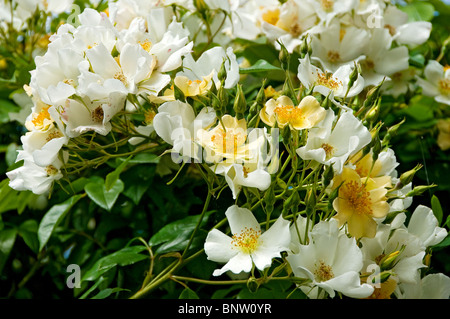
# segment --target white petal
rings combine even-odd
[[[232,238],[228,236],[222,232],[216,229],[209,232],[204,245],[205,252],[207,256],[208,260],[216,262],[225,263],[229,261],[233,257],[237,254],[238,251],[232,249],[232,245],[231,244]]]
[[[225,213],[229,223],[232,234],[238,234],[242,232],[246,228],[251,228],[256,231],[260,231],[260,225],[251,211],[245,208],[238,207],[237,204],[229,207]]]

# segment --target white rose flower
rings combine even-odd
[[[338,119],[330,108],[327,110],[325,119],[316,126],[310,129],[307,140],[306,145],[297,149],[297,153],[303,160],[313,160],[326,165],[333,165],[333,168],[339,175],[342,171],[344,165],[350,156],[358,152],[365,146],[371,142],[372,138],[370,133],[367,128],[363,125],[361,121],[354,116],[351,111],[344,111]],[[349,130],[350,126],[353,129]]]
[[[231,229],[232,237],[225,234],[218,229],[214,229],[208,233],[204,246],[206,255],[209,260],[220,263],[226,263],[223,267],[214,271],[213,276],[219,276],[228,271],[237,274],[243,272],[247,273],[251,271],[253,264],[258,270],[263,270],[270,266],[273,258],[281,257],[281,252],[288,250],[290,239],[289,222],[280,216],[277,220],[267,231],[263,232],[258,222],[250,210],[233,205],[227,209],[225,214],[228,220]]]
[[[430,60],[424,70],[424,77],[426,78],[417,77],[417,83],[422,89],[422,93],[427,96],[433,97],[437,102],[445,104],[450,105],[450,68],[442,66],[440,63],[434,60]]]
[[[337,219],[332,219],[329,221],[322,221],[315,225],[310,234],[310,241],[308,245],[299,245],[299,253],[288,255],[287,259],[296,277],[308,279],[312,282],[308,284],[299,287],[311,298],[319,298],[324,296],[318,294],[318,288],[322,288],[332,299],[338,291],[346,296],[353,298],[365,298],[372,294],[373,290],[373,286],[366,284],[361,284],[360,278],[360,274],[363,264],[362,253],[357,244],[355,238],[350,238],[344,233],[339,231]]]

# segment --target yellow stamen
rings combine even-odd
[[[366,189],[365,184],[360,184],[356,181],[350,181],[341,186],[340,192],[340,197],[344,198],[351,207],[353,212],[359,215],[372,215],[372,205],[370,197],[370,193]]]
[[[439,81],[439,91],[444,95],[450,95],[450,79],[443,79]]]
[[[268,10],[264,13],[262,15],[262,19],[266,22],[272,25],[276,25],[279,20],[280,12],[279,8],[274,10]]]
[[[234,234],[232,237],[232,246],[237,248],[244,252],[245,253],[250,254],[255,251],[259,244],[259,239],[261,232],[260,230],[254,230],[253,228],[249,228],[245,227],[242,231],[242,232],[238,234]]]
[[[152,42],[148,40],[144,40],[146,41],[140,41],[138,42],[145,51],[149,52],[152,46]]]
[[[292,105],[286,105],[284,106],[276,107],[274,111],[274,112],[277,116],[278,122],[283,125],[288,124],[288,123],[294,126],[300,125],[300,124],[304,119],[304,117],[300,108],[295,107]]]
[[[334,51],[329,51],[328,54],[328,59],[331,63],[335,63],[339,61],[340,61],[341,57],[340,59],[340,54],[338,52]]]
[[[320,260],[319,263],[319,265],[316,265],[316,270],[315,268],[314,274],[316,278],[316,280],[320,282],[327,281],[335,277],[334,276],[331,266],[325,264],[324,261]]]
[[[330,158],[334,153],[335,151],[334,147],[326,143],[323,143],[321,146],[321,148],[325,150],[326,156],[326,158]]]
[[[51,107],[49,106],[43,108],[42,109],[37,115],[37,116],[32,119],[32,124],[33,122],[34,126],[41,126],[43,125],[45,120],[52,120],[48,110]]]
[[[316,85],[321,85],[333,90],[336,90],[343,85],[342,81],[339,81],[332,76],[332,74],[324,74],[320,73],[322,74],[318,74]]]

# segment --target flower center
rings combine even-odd
[[[63,135],[60,130],[59,130],[55,128],[51,130],[48,134],[46,140],[48,142],[52,140],[53,139],[62,137]]]
[[[327,159],[331,157],[334,153],[335,151],[334,147],[326,143],[323,143],[321,146],[322,150],[323,148],[326,154],[326,157]]]
[[[250,254],[255,251],[259,244],[259,238],[261,234],[261,230],[254,230],[253,228],[249,228],[245,227],[241,232],[232,236],[232,246],[237,248],[241,250],[241,251],[245,253]]]
[[[146,41],[138,41],[138,45],[139,43],[143,49],[148,52],[149,52],[152,46],[152,42],[148,40],[144,40]]]
[[[91,115],[93,121],[98,123],[102,123],[103,121],[104,116],[104,112],[101,106],[100,106],[95,109],[94,110]]]
[[[321,4],[322,8],[326,11],[328,11],[332,10],[334,5],[334,1],[332,0],[321,0]]]
[[[211,136],[211,141],[214,145],[214,148],[221,153],[228,154],[232,154],[236,155],[238,151],[238,148],[244,144],[246,139],[246,135],[241,132],[232,130],[228,128],[226,132],[221,129],[215,134]]]
[[[334,91],[335,91],[344,84],[340,81],[334,78],[331,73],[321,73],[317,75],[316,85],[321,85],[326,87]]]
[[[146,110],[144,113],[145,123],[148,125],[153,123],[153,120],[156,115],[156,113],[152,110]]]
[[[444,95],[450,95],[450,79],[443,79],[439,81],[439,91]]]
[[[280,12],[279,8],[274,10],[267,10],[264,14],[263,12],[262,17],[263,21],[264,21],[272,25],[276,25],[279,20]]]
[[[372,215],[372,211],[371,204],[370,193],[366,189],[365,184],[360,184],[356,181],[350,181],[341,186],[341,194],[352,208],[354,212],[360,215]]]
[[[48,111],[48,109],[51,107],[49,106],[42,108],[40,112],[33,118],[31,122],[35,125],[33,126],[39,127],[44,125],[44,121],[47,120],[52,121],[51,117]]]
[[[285,106],[276,107],[274,111],[274,112],[277,116],[278,123],[284,126],[285,124],[289,123],[295,126],[296,125],[302,122],[304,117],[302,113],[301,109],[298,108],[291,105],[287,105]]]
[[[316,263],[316,268],[314,272],[315,277],[317,281],[321,282],[330,280],[330,279],[334,278],[334,275],[331,266],[325,264],[324,261],[320,260],[318,266]]]
[[[45,170],[46,170],[47,175],[51,176],[55,175],[60,171],[57,168],[52,165],[48,165]]]
[[[123,73],[124,72],[120,71],[118,72],[114,75],[114,79],[116,79],[120,81],[126,86],[128,83],[127,79]]]
[[[328,56],[328,60],[332,63],[336,63],[336,62],[340,61],[340,54],[338,52],[334,51],[329,51],[327,55]]]

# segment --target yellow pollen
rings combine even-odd
[[[340,192],[340,196],[350,205],[353,210],[353,212],[359,215],[372,215],[372,212],[370,194],[366,189],[365,184],[360,184],[356,181],[350,181],[341,186]]]
[[[321,148],[325,150],[326,156],[328,158],[332,156],[335,150],[334,151],[334,147],[326,143],[323,143],[321,146]]]
[[[244,178],[247,178],[248,176],[248,172],[249,174],[250,170],[249,168],[244,166],[243,169]]]
[[[439,81],[439,91],[444,95],[450,95],[450,79],[444,79]]]
[[[326,11],[332,10],[334,5],[334,1],[332,0],[321,0],[321,4],[323,9]]]
[[[48,165],[50,166],[47,166],[45,170],[46,170],[46,173],[50,176],[55,175],[57,174],[59,170],[55,167],[52,165]]]
[[[326,73],[328,74],[318,74],[316,85],[321,85],[333,90],[336,90],[343,85],[342,81],[336,80],[338,79],[333,78],[332,74]]]
[[[149,52],[152,46],[152,42],[148,40],[144,40],[146,41],[140,41],[138,42],[145,51]]]
[[[237,248],[244,252],[245,253],[250,254],[255,251],[259,244],[259,239],[261,232],[260,230],[254,230],[253,228],[249,228],[245,227],[242,231],[242,232],[238,234],[234,234],[232,237],[232,246]]]
[[[51,117],[48,111],[48,109],[51,107],[49,106],[43,108],[42,109],[32,121],[32,123],[36,126],[41,126],[43,125],[45,120],[51,120]]]
[[[151,124],[152,123],[154,118],[156,114],[153,110],[146,110],[144,114],[145,119],[145,123],[147,124]]]
[[[301,35],[303,31],[301,27],[298,23],[295,23],[291,25],[290,30],[289,30],[292,35],[296,37]]]
[[[125,85],[129,84],[128,83],[127,79],[124,75],[122,71],[117,72],[114,76],[114,79],[116,79],[120,81]]]
[[[236,155],[237,153],[238,146],[242,145],[240,133],[229,132],[219,131],[219,132],[212,136],[211,139],[217,149],[218,149],[223,153]]]
[[[450,65],[445,65],[444,68],[444,72],[445,72],[450,69]]]
[[[102,107],[98,106],[92,113],[91,116],[93,121],[100,123],[103,122],[104,115],[104,111],[103,111]]]
[[[329,51],[328,54],[328,60],[333,63],[335,63],[339,61],[340,60],[340,56],[338,52],[334,51]]]
[[[391,36],[394,36],[396,33],[396,28],[393,26],[389,24],[387,24],[383,27],[387,29],[388,29]]]
[[[276,10],[269,10],[262,14],[262,19],[266,22],[272,25],[277,25],[275,24],[279,21],[280,11],[279,9],[274,9]]]
[[[316,270],[315,268],[314,274],[316,278],[316,280],[320,282],[327,281],[335,277],[334,276],[331,266],[325,264],[324,261],[320,260],[319,263],[319,265],[316,264]]]
[[[188,83],[188,85],[192,85],[194,83],[201,84],[201,81],[199,80],[193,80],[195,81],[189,80]]]
[[[365,68],[369,70],[373,70],[375,68],[375,64],[373,60],[370,59],[366,59],[366,60],[362,62],[362,63]]]
[[[57,129],[55,128],[49,132],[47,137],[46,140],[48,142],[52,140],[53,139],[62,137],[64,135]]]
[[[99,44],[94,42],[93,45],[89,45],[88,44],[87,49],[90,49],[98,45]]]
[[[301,109],[298,108],[291,105],[288,105],[284,106],[275,108],[274,112],[277,116],[278,120],[278,122],[284,124],[289,123],[295,126],[303,121],[304,117],[302,113]]]

